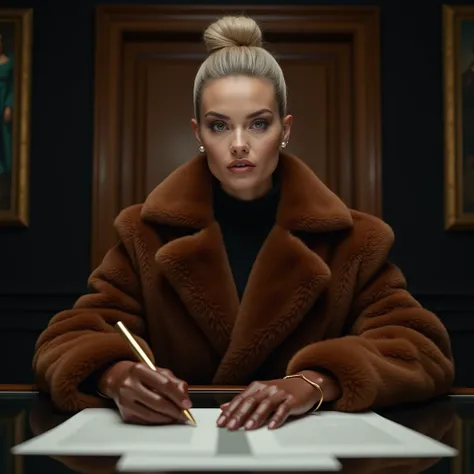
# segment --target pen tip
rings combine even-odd
[[[191,423],[191,424],[196,425],[198,425],[197,424],[194,418],[188,410],[184,410],[184,413],[185,415]]]

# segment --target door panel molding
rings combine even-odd
[[[290,41],[299,38],[319,36],[327,38],[349,38],[352,45],[353,81],[352,127],[353,144],[351,177],[346,174],[342,179],[355,181],[353,200],[355,208],[381,217],[382,206],[381,179],[381,150],[379,44],[379,11],[378,7],[322,6],[267,6],[162,5],[99,5],[96,10],[95,104],[91,256],[91,267],[95,269],[107,251],[117,240],[112,224],[121,209],[124,195],[133,200],[139,194],[139,190],[127,190],[123,180],[124,172],[135,172],[122,159],[122,147],[131,146],[122,139],[122,113],[127,104],[123,102],[121,92],[124,81],[134,79],[123,77],[125,55],[124,46],[128,38],[156,35],[176,42],[183,37],[200,39],[204,28],[218,17],[227,14],[239,14],[243,12],[253,17],[263,26],[265,37],[270,43],[276,35]],[[340,120],[348,121],[348,114],[341,106],[338,112]],[[333,171],[339,173],[344,171],[335,167]],[[135,74],[133,69],[125,74]],[[347,144],[337,144],[343,148]]]

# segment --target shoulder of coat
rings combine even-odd
[[[395,239],[393,230],[387,223],[380,218],[370,214],[355,210],[351,210],[351,214],[353,219],[353,225],[343,244],[343,246],[349,254],[356,255],[363,259],[369,261],[383,259],[387,258]]]
[[[393,230],[390,225],[380,218],[371,214],[370,214],[355,210],[351,210],[351,214],[353,219],[353,228],[354,232],[358,234],[363,233],[375,233],[384,235],[388,238],[393,239],[394,235]]]
[[[142,204],[136,204],[127,207],[120,211],[118,215],[115,220],[114,225],[120,235],[127,235],[131,233],[135,233],[138,229],[140,222],[140,216]]]
[[[157,227],[151,225],[144,220],[142,215],[143,203],[128,206],[120,212],[115,220],[114,225],[121,241],[125,242],[130,241],[141,242],[150,246],[162,245],[163,241],[162,236]]]
[[[114,226],[119,236],[122,241],[141,239],[146,238],[147,234],[153,233],[156,234],[141,218],[141,213],[143,205],[142,203],[129,206],[120,211],[114,222]]]

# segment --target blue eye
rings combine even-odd
[[[213,131],[217,132],[224,131],[226,128],[226,123],[217,121],[210,124],[210,129]]]
[[[252,125],[255,129],[260,130],[265,130],[268,126],[268,121],[263,119],[257,119]]]

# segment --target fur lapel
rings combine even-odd
[[[239,306],[238,296],[231,271],[219,226],[215,221],[203,229],[193,234],[173,240],[161,248],[156,255],[156,261],[180,297],[190,314],[196,321],[218,353],[222,356],[226,352],[230,339],[232,330]]]
[[[245,384],[247,378],[264,360],[297,326],[325,287],[330,277],[330,270],[320,257],[314,253],[299,239],[277,224],[272,230],[261,249],[250,275],[233,329],[230,345],[223,358],[214,380],[215,384]]]
[[[142,208],[142,218],[147,222],[190,230],[187,235],[172,240],[161,247],[156,255],[156,261],[181,298],[191,316],[195,319],[210,342],[221,356],[221,362],[212,383],[220,384],[243,384],[265,359],[298,325],[330,281],[330,270],[322,258],[309,248],[294,233],[305,232],[320,234],[351,227],[352,221],[349,210],[314,174],[303,162],[289,155],[281,154],[281,197],[275,225],[261,249],[250,275],[246,289],[240,305],[219,226],[213,217],[211,176],[204,156],[199,156],[176,170],[151,193]]]

